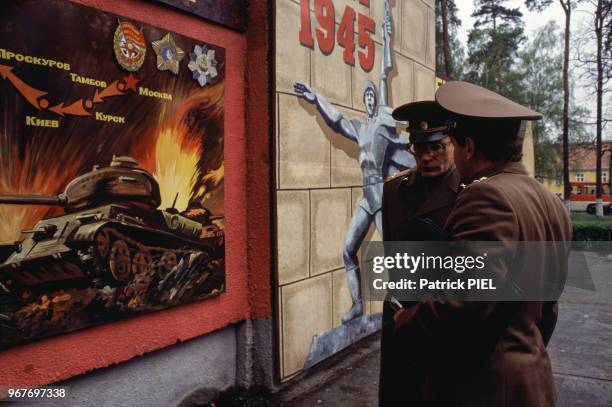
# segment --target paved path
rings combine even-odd
[[[595,292],[571,288],[567,289],[560,302],[560,311],[558,323],[548,348],[552,362],[558,397],[558,407],[612,407],[612,260],[598,258],[593,255],[589,260],[590,269],[596,288]],[[379,340],[375,338],[364,341],[364,345],[356,345],[352,353],[361,352],[362,356],[350,366],[344,366],[325,383],[310,391],[282,404],[299,407],[316,406],[335,406],[360,407],[377,406],[377,399],[379,368]]]

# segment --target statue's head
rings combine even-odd
[[[366,80],[364,90],[363,96],[363,100],[366,110],[367,116],[370,117],[374,116],[376,108],[377,103],[376,98],[376,88],[373,82],[369,80]]]

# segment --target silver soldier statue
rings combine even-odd
[[[304,83],[294,82],[294,90],[298,96],[315,105],[328,126],[345,137],[357,143],[360,149],[358,158],[363,177],[363,196],[359,202],[348,229],[343,253],[343,257],[352,303],[350,310],[343,315],[341,322],[345,323],[363,314],[358,251],[373,221],[380,235],[382,236],[381,213],[381,203],[384,179],[400,171],[415,166],[414,158],[405,150],[409,139],[396,133],[396,121],[391,116],[392,109],[388,105],[387,76],[393,68],[391,59],[390,40],[392,32],[392,26],[388,0],[384,0],[385,14],[382,22],[383,42],[381,64],[381,70],[378,101],[374,82],[366,80],[363,96],[366,112],[366,121],[362,122],[356,119],[347,119],[322,96]]]

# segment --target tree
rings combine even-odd
[[[475,19],[474,28],[470,31],[468,41],[468,61],[470,69],[467,75],[468,80],[506,96],[515,99],[519,98],[521,76],[514,63],[520,44],[524,41],[522,15],[518,8],[509,8],[505,6],[506,0],[475,0],[476,8],[472,15]]]
[[[550,21],[531,36],[532,40],[528,43],[520,54],[520,64],[522,71],[522,101],[543,115],[543,119],[533,123],[533,136],[535,151],[535,174],[537,178],[556,178],[558,163],[557,143],[560,132],[563,115],[563,81],[562,72],[558,67],[562,65],[563,53],[558,46],[562,36],[560,28],[554,21]],[[579,142],[585,133],[584,123],[588,114],[587,110],[570,102],[571,117],[575,120],[570,121],[570,128],[573,140]]]
[[[562,120],[563,162],[564,201],[569,212],[571,206],[570,198],[571,192],[571,186],[569,176],[569,107],[570,101],[569,68],[571,23],[571,11],[579,0],[558,0],[565,14],[564,41],[563,74],[563,118]],[[552,2],[552,0],[526,0],[525,3],[528,9],[540,12],[547,8]]]
[[[463,74],[463,68],[464,50],[462,45],[458,38],[457,30],[461,25],[461,21],[457,15],[457,7],[454,0],[436,0],[436,71],[445,73],[447,77],[457,80],[461,78]]]
[[[604,29],[609,23],[612,5],[610,1],[598,0],[597,3],[594,20],[595,26],[597,54],[596,61],[597,81],[596,94],[597,92],[596,135],[596,216],[600,218],[604,217],[602,195],[603,195],[602,180],[602,125],[604,74]],[[609,79],[610,74],[608,68],[607,75]]]
[[[604,118],[604,95],[611,90],[609,85],[612,74],[612,55],[609,42],[610,35],[610,26],[612,18],[612,2],[608,0],[590,0],[589,3],[594,7],[593,24],[586,26],[579,36],[579,43],[576,51],[578,66],[583,69],[583,75],[589,82],[594,84],[594,95],[596,102],[595,133],[596,163],[596,216],[600,217],[604,216],[603,208],[602,159],[604,153],[602,149],[602,132],[608,119]]]

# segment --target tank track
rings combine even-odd
[[[104,226],[96,234],[94,238],[92,258],[94,274],[111,276],[116,287],[115,301],[121,307],[136,308],[145,303],[168,303],[176,300],[192,288],[206,274],[206,270],[210,265],[210,254],[203,248],[199,250],[167,247],[148,245],[110,226]]]

